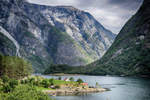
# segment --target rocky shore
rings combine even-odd
[[[64,88],[53,90],[43,90],[44,93],[54,96],[62,96],[75,95],[82,95],[90,93],[94,93],[107,91],[107,89],[101,88],[88,88],[90,87],[86,88],[82,88],[79,87],[75,88],[69,88],[71,89],[67,88],[69,89],[65,88],[64,90]]]

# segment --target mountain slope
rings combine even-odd
[[[6,40],[4,41],[12,41],[11,45],[7,46],[3,43],[0,47],[6,49],[0,49],[1,53],[5,55],[16,55],[28,60],[33,64],[35,71],[39,72],[44,70],[50,63],[57,64],[67,64],[73,66],[85,65],[90,63],[102,57],[102,56],[106,51],[112,43],[115,37],[113,33],[106,29],[99,23],[88,13],[69,6],[70,7],[64,6],[58,6],[54,7],[41,5],[31,4],[23,0],[1,0],[0,7],[0,26],[2,30],[6,31],[0,33],[4,34],[0,36],[1,39],[5,33],[7,33]],[[14,50],[10,50],[11,47]]]
[[[39,10],[42,14],[48,21],[50,24],[58,29],[62,32],[67,33],[67,34],[74,42],[76,46],[74,46],[80,50],[81,51],[72,52],[70,52],[75,50],[75,47],[73,50],[69,50],[68,47],[64,47],[65,45],[63,44],[58,45],[57,49],[58,48],[60,48],[56,53],[55,58],[55,62],[58,64],[67,64],[75,66],[82,65],[89,63],[102,57],[103,55],[110,46],[112,43],[116,35],[106,29],[99,23],[88,13],[75,8],[71,6],[55,6],[57,7],[39,5],[39,6],[32,4],[33,7]],[[78,52],[83,52],[80,54],[78,54]],[[77,55],[77,56],[75,59],[74,56]],[[79,63],[80,61],[81,59],[81,63]],[[63,45],[64,45],[63,48],[62,45]]]
[[[102,75],[109,74],[115,74],[122,75],[120,74],[127,75],[150,75],[150,2],[149,0],[145,0],[143,3],[143,4],[139,10],[125,25],[116,38],[114,42],[110,48],[107,52],[102,58],[102,59],[95,62],[91,64],[86,68],[87,72],[87,73],[96,74],[104,74]]]

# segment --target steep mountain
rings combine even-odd
[[[48,6],[33,4],[28,3],[26,0],[1,0],[0,7],[0,41],[2,41],[0,44],[0,52],[5,55],[9,55],[13,56],[16,55],[23,58],[29,60],[33,64],[35,71],[43,71],[50,63],[57,64],[67,64],[73,66],[85,65],[90,63],[102,57],[103,55],[110,46],[115,38],[115,34],[106,29],[98,22],[93,18],[93,16],[88,13],[75,8],[70,6]]]
[[[105,75],[108,74],[128,75],[150,75],[150,2],[149,0],[145,0],[143,3],[143,4],[139,10],[125,25],[116,38],[114,42],[110,48],[102,58],[102,59],[90,64],[87,68],[83,69],[87,71],[84,73],[99,74]]]
[[[103,55],[110,46],[112,43],[115,37],[114,33],[113,35],[109,30],[107,30],[99,23],[93,18],[93,16],[88,13],[75,8],[71,6],[58,6],[54,7],[44,6],[39,6],[40,11],[43,15],[49,22],[52,25],[56,27],[63,32],[67,33],[77,44],[83,50],[79,51],[84,53],[85,52],[88,58],[86,62],[88,62],[87,63],[102,57]],[[70,57],[68,58],[64,57],[64,54],[66,54],[66,51],[68,52],[70,50],[66,50],[64,48],[60,47],[59,51],[57,53],[56,58],[57,56],[56,62],[58,62],[59,64],[63,64],[67,61],[66,60],[72,59]],[[71,63],[75,63],[74,61]],[[79,65],[81,64],[77,64],[75,65]],[[62,47],[62,44],[61,45]]]

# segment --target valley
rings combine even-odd
[[[59,0],[44,1],[38,0],[1,0],[0,3],[0,100],[149,100],[150,98],[150,78],[150,4],[150,0],[143,0],[143,2],[139,0],[127,0],[123,1],[113,0],[101,0],[101,3],[96,0],[91,1],[77,0],[64,0],[63,2]],[[132,14],[134,15],[122,26],[122,23]],[[117,29],[123,26],[119,33],[115,33],[120,29]],[[141,2],[141,6],[137,11],[137,9]]]

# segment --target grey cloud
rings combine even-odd
[[[137,11],[141,4],[143,0],[29,0],[30,2],[40,4],[56,6],[57,5],[70,5],[82,10],[84,10],[90,13],[105,27],[110,30],[114,32],[114,33],[118,33],[127,20]]]
[[[139,3],[143,0],[109,0],[107,1],[113,4],[119,4],[130,3],[131,4],[135,2],[139,2]]]
[[[140,4],[141,4],[143,0],[108,0],[108,3],[114,5],[119,5],[117,6],[121,7],[125,9],[132,10],[136,10],[139,5]]]

